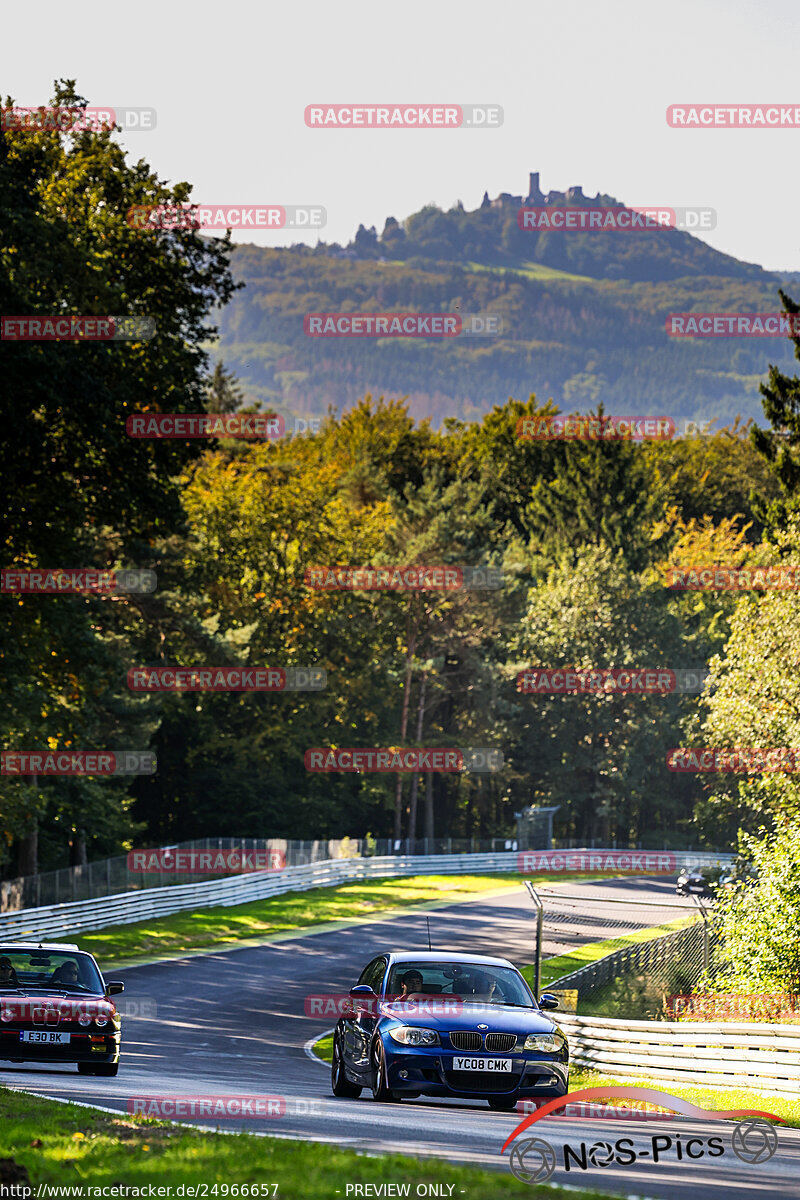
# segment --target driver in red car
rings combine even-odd
[[[67,960],[52,973],[51,984],[72,985],[79,983],[79,978],[78,967],[74,960]]]
[[[0,987],[15,987],[19,986],[19,981],[10,959],[4,956],[0,958]]]

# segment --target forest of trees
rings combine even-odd
[[[345,411],[331,410],[320,431],[270,442],[130,439],[124,422],[134,412],[233,412],[242,402],[234,377],[208,354],[212,318],[233,294],[229,241],[202,238],[192,230],[133,229],[124,220],[130,205],[186,200],[189,185],[164,186],[144,164],[129,165],[108,133],[0,135],[0,299],[3,313],[122,312],[155,317],[159,332],[151,342],[108,344],[25,343],[4,349],[3,429],[10,435],[2,538],[4,568],[136,566],[157,572],[159,588],[151,595],[2,596],[2,749],[151,747],[159,758],[156,775],[124,778],[0,778],[0,868],[7,876],[116,852],[124,847],[208,836],[501,836],[514,832],[513,814],[525,805],[559,805],[555,836],[622,844],[731,846],[738,833],[798,809],[793,777],[743,778],[668,772],[666,751],[679,745],[799,745],[797,592],[674,591],[665,585],[671,565],[800,563],[800,530],[795,522],[800,385],[774,370],[764,388],[765,430],[736,427],[670,442],[521,441],[516,432],[521,417],[556,411],[544,395],[500,401],[474,422],[413,420],[401,396],[362,397]],[[498,746],[505,768],[490,775],[308,774],[303,755],[310,746]],[[711,668],[706,695],[523,695],[516,689],[517,672],[529,666]],[[325,690],[278,693],[133,693],[127,672],[140,665],[319,667],[328,672]],[[310,566],[482,564],[503,570],[502,588],[470,591],[317,591],[305,582]],[[56,100],[76,102],[68,84]]]

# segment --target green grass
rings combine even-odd
[[[333,1034],[328,1034],[315,1043],[313,1047],[314,1053],[320,1058],[329,1063],[332,1061]]]
[[[519,267],[490,266],[473,262],[466,263],[467,269],[477,273],[486,272],[497,274],[509,274],[522,276],[526,278],[549,282],[558,281],[590,283],[597,284],[598,280],[592,277],[574,274],[539,263],[529,261]]]
[[[278,1200],[317,1200],[344,1196],[347,1183],[409,1183],[412,1196],[418,1183],[454,1184],[451,1195],[531,1197],[530,1188],[513,1177],[508,1169],[491,1172],[441,1161],[394,1154],[369,1158],[333,1145],[240,1134],[221,1134],[172,1126],[166,1122],[106,1113],[0,1089],[0,1118],[3,1130],[2,1155],[27,1169],[32,1184],[108,1186],[117,1183],[140,1187],[206,1183],[213,1200],[212,1185],[277,1185]],[[535,1194],[547,1200],[558,1200],[564,1191],[541,1184]],[[589,1190],[577,1193],[586,1200],[604,1200],[605,1193]],[[498,1161],[503,1137],[497,1132]]]
[[[604,957],[609,954],[624,947],[648,941],[692,923],[696,917],[686,917],[671,922],[596,942],[586,943],[568,954],[556,956],[543,960],[541,968],[541,990],[551,986],[560,978]],[[520,968],[523,976],[532,988],[534,969],[531,965]]]

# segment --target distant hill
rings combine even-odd
[[[381,234],[361,226],[352,243],[273,250],[252,246],[238,247],[233,258],[234,275],[246,284],[220,316],[221,356],[239,376],[250,398],[285,412],[317,414],[333,404],[342,409],[365,393],[409,396],[410,410],[418,417],[475,419],[510,396],[552,398],[563,408],[572,409],[603,402],[610,411],[726,421],[738,415],[761,417],[757,386],[771,362],[791,368],[793,348],[787,339],[671,339],[664,329],[671,311],[778,311],[778,285],[800,295],[796,274],[777,275],[718,252],[688,233],[677,230],[531,232],[520,229],[516,218],[521,206],[617,207],[613,196],[584,197],[580,188],[543,195],[533,174],[527,197],[504,194],[473,211],[427,207],[401,223],[389,217]],[[494,312],[503,316],[503,335],[448,340],[391,338],[313,338],[303,332],[306,312]]]

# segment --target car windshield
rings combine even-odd
[[[54,951],[43,949],[21,949],[12,947],[0,948],[0,992],[19,989],[56,990],[74,993],[103,993],[104,989],[101,977],[92,958],[78,951]]]
[[[409,961],[394,963],[387,980],[386,997],[401,997],[413,995],[429,995],[456,996],[466,1001],[471,1000],[494,1004],[508,1004],[531,1008],[536,1007],[522,978],[514,968],[465,961],[458,963]]]

